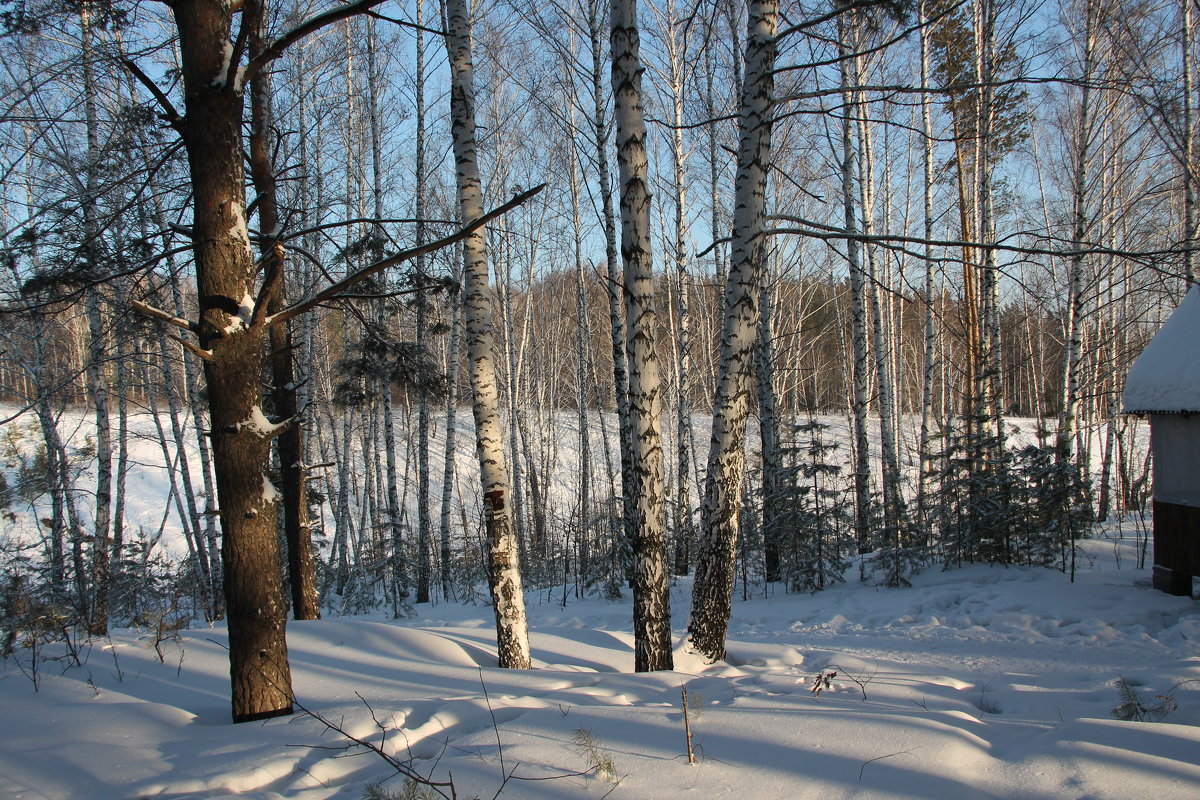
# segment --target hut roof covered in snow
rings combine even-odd
[[[1123,398],[1126,413],[1200,413],[1200,286],[1194,286],[1133,364],[1128,375]]]

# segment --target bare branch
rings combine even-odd
[[[453,224],[454,220],[429,219],[358,217],[317,225],[289,233],[281,237],[283,241],[289,241],[325,230],[353,225],[366,224],[376,225],[391,224],[407,224],[434,223]]]
[[[1178,255],[1184,251],[1179,247],[1141,251],[1123,250],[1095,245],[1078,248],[1053,249],[1049,247],[1039,247],[1007,244],[1003,241],[1021,236],[1024,232],[1017,232],[1004,237],[1000,242],[990,242],[947,240],[932,240],[921,237],[892,234],[880,235],[851,234],[843,229],[806,219],[787,215],[774,215],[773,219],[796,223],[808,228],[775,228],[764,232],[769,235],[790,234],[819,239],[837,239],[882,244],[929,244],[936,247],[977,249],[1012,253],[1029,256],[1046,256],[1067,258],[1078,255],[1108,255],[1144,263],[1149,259],[1162,258]]]
[[[163,119],[179,131],[184,121],[184,117],[180,114],[166,95],[151,78],[142,71],[134,61],[128,58],[122,58],[120,62],[130,74],[148,89],[163,110]]]
[[[259,54],[249,61],[243,71],[241,83],[245,85],[265,65],[280,56],[288,47],[312,33],[337,22],[362,13],[384,0],[358,0],[328,10],[312,17],[286,32],[268,44]]]
[[[792,34],[815,27],[832,20],[844,13],[859,9],[891,4],[891,0],[855,0],[844,5],[835,5],[834,9],[824,14],[794,25],[778,33],[775,39],[780,40]]]
[[[367,10],[366,15],[376,19],[392,23],[401,27],[405,27],[424,32],[440,37],[445,37],[447,32],[422,26],[410,21],[389,17],[372,10]]]
[[[542,191],[547,184],[542,184],[515,196],[507,202],[466,225],[453,234],[430,243],[399,252],[375,262],[330,286],[324,290],[267,318],[266,325],[278,324],[307,311],[328,300],[335,298],[345,290],[367,278],[385,269],[441,249],[464,239],[493,220],[524,203]]]
[[[168,337],[179,344],[187,350],[203,360],[208,361],[212,360],[212,352],[201,348],[197,345],[173,334],[168,334]]]
[[[165,311],[149,305],[135,299],[130,299],[130,304],[135,310],[147,316],[166,322],[184,330],[194,333],[198,332],[198,326],[194,323],[171,314]]]
[[[697,253],[695,257],[698,259],[703,257],[706,255],[719,245],[732,242],[733,238],[732,236],[727,236],[715,240],[707,247],[703,250]]]

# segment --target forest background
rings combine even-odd
[[[0,397],[29,425],[6,428],[4,575],[9,619],[67,618],[97,633],[165,608],[181,618],[219,619],[231,609],[219,528],[234,507],[218,496],[222,435],[249,432],[267,444],[242,519],[276,503],[293,613],[299,618],[470,598],[495,575],[494,500],[462,489],[453,434],[466,399],[480,399],[467,349],[478,291],[462,287],[473,237],[423,250],[478,218],[462,206],[461,73],[445,53],[459,40],[473,59],[474,117],[482,207],[507,209],[482,230],[492,277],[486,294],[513,527],[526,587],[615,594],[641,574],[632,452],[630,381],[652,360],[661,378],[654,424],[662,431],[661,543],[677,576],[723,546],[744,590],[814,591],[850,576],[898,586],[923,565],[977,561],[1073,568],[1074,543],[1096,520],[1145,511],[1150,473],[1143,431],[1120,407],[1128,367],[1192,282],[1196,225],[1194,4],[1105,1],[809,4],[643,2],[639,12],[650,249],[648,351],[635,347],[626,243],[619,242],[629,153],[613,147],[628,109],[613,101],[609,5],[600,2],[476,3],[468,19],[458,3],[252,3],[226,8],[225,58],[212,95],[236,96],[237,194],[231,234],[257,253],[246,292],[206,293],[200,253],[199,117],[183,11],[191,3],[84,3],[3,3],[2,307]],[[166,509],[186,546],[168,554],[157,531],[126,526],[124,503],[134,416],[148,413],[172,481]],[[270,325],[270,349],[249,365],[259,399],[223,422],[214,413],[221,342]],[[747,470],[713,471],[693,420],[756,416]],[[764,176],[756,276],[738,284],[738,183],[756,163]],[[739,297],[752,308],[753,358],[734,386],[721,341]],[[563,429],[574,431],[580,453],[568,502],[552,490]],[[733,501],[732,539],[715,541],[712,532],[718,481]],[[738,157],[764,107],[770,120],[763,161]],[[818,420],[834,415],[853,431],[849,453],[833,451]],[[67,410],[84,408],[95,426],[84,442],[71,442]],[[1034,436],[1013,439],[1009,418],[1036,419]],[[777,49],[765,71],[750,51],[767,40]],[[744,88],[774,81],[761,109]]]

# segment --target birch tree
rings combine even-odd
[[[591,119],[595,140],[597,175],[602,206],[601,213],[605,239],[606,285],[610,319],[609,330],[613,363],[614,396],[618,417],[621,471],[621,535],[627,541],[632,540],[633,500],[631,490],[634,480],[632,473],[632,423],[630,418],[629,381],[626,346],[627,337],[625,312],[622,302],[622,265],[618,251],[616,213],[614,209],[609,148],[608,102],[603,80],[603,16],[604,0],[587,0],[590,53],[590,77],[593,103]]]
[[[96,437],[96,476],[92,578],[96,589],[91,609],[83,609],[89,634],[103,636],[108,631],[108,603],[109,565],[111,553],[112,490],[113,478],[112,469],[113,451],[106,363],[108,359],[106,324],[102,314],[100,288],[94,286],[87,291],[86,299],[89,339],[88,385],[92,398]],[[92,276],[97,276],[100,268],[97,257],[101,248],[101,233],[97,216],[100,149],[96,66],[91,2],[84,1],[80,6],[84,114],[86,130],[86,158],[82,204],[84,230],[83,267]]]
[[[851,322],[852,362],[853,464],[855,507],[855,531],[860,554],[871,551],[870,538],[872,507],[867,419],[870,403],[869,384],[870,376],[867,339],[867,284],[859,239],[858,202],[854,186],[860,178],[859,150],[855,141],[856,122],[860,114],[858,94],[854,87],[861,83],[860,58],[854,54],[858,46],[857,12],[852,11],[838,17],[839,67],[840,89],[845,110],[841,123],[841,196],[845,229],[847,233],[846,252],[851,288]]]
[[[935,278],[933,241],[934,227],[934,144],[930,94],[922,93],[920,106],[921,120],[922,185],[923,232],[926,240],[923,249],[923,264],[924,338],[920,429],[918,449],[920,464],[917,505],[917,517],[921,524],[927,524],[927,498],[930,490],[929,481],[932,476],[933,462],[931,453],[934,398],[933,394],[934,378],[937,367],[937,345],[935,303]],[[930,63],[928,25],[929,0],[921,0],[918,4],[920,86],[924,89],[930,88]]]
[[[418,398],[417,449],[418,471],[417,481],[418,561],[416,602],[421,603],[430,601],[430,561],[433,544],[432,522],[430,516],[430,399],[423,391]],[[414,209],[416,220],[416,244],[424,244],[426,237],[425,217],[427,213],[426,118],[425,83],[426,79],[424,15],[424,2],[416,0],[416,22],[415,107],[416,124],[415,137],[415,188]],[[423,342],[428,332],[428,303],[418,298],[415,336],[418,343]],[[424,259],[417,259],[416,268],[419,275],[424,275]]]
[[[1184,260],[1183,267],[1185,283],[1189,287],[1196,282],[1194,259],[1195,242],[1197,229],[1196,212],[1197,201],[1194,116],[1194,61],[1193,54],[1195,34],[1194,19],[1194,0],[1180,0],[1181,13],[1180,33],[1182,75],[1182,129],[1180,134],[1183,142],[1181,161],[1184,185]]]
[[[627,326],[626,350],[629,375],[630,483],[625,486],[633,517],[628,520],[634,557],[634,603],[635,671],[673,670],[664,507],[664,484],[660,421],[662,401],[658,359],[655,347],[657,318],[654,301],[650,231],[650,202],[640,54],[636,0],[612,0],[610,7],[612,73],[620,195],[621,245]]]
[[[464,295],[467,348],[476,428],[476,448],[480,466],[485,531],[489,547],[489,579],[497,630],[497,650],[499,667],[525,669],[531,665],[519,556],[501,428],[485,238],[480,231],[467,237],[464,243]],[[465,0],[446,0],[446,43],[451,72],[451,122],[457,178],[459,215],[465,225],[483,216],[481,180],[476,153],[474,75],[471,47],[471,21]]]
[[[1063,361],[1061,398],[1062,404],[1056,441],[1056,452],[1060,462],[1069,463],[1074,460],[1078,420],[1080,365],[1082,358],[1082,332],[1084,304],[1084,256],[1082,252],[1089,234],[1091,210],[1089,206],[1092,162],[1097,129],[1094,106],[1095,90],[1092,83],[1095,76],[1100,19],[1099,0],[1084,0],[1082,33],[1078,40],[1079,102],[1072,138],[1071,213],[1071,248],[1074,252],[1069,261],[1065,336],[1066,351]],[[1185,249],[1185,262],[1191,249],[1188,245]]]
[[[689,88],[690,58],[687,33],[678,15],[674,0],[669,0],[659,15],[663,45],[666,51],[665,76],[669,92],[671,115],[670,143],[674,213],[671,223],[670,256],[673,263],[675,300],[673,333],[676,381],[676,426],[675,547],[674,572],[685,576],[689,570],[693,522],[691,506],[692,420],[691,388],[693,375],[691,352],[692,333],[689,307],[690,279],[688,266],[687,181],[688,177],[687,158],[683,137],[685,96]]]
[[[725,639],[731,608],[744,473],[746,420],[748,415],[759,312],[760,286],[767,250],[764,228],[767,175],[770,163],[775,61],[777,52],[778,0],[753,0],[749,3],[744,76],[739,105],[739,141],[735,196],[733,241],[724,300],[724,315],[717,386],[704,498],[701,510],[701,537],[688,631],[690,646],[709,660],[719,660],[725,657]]]

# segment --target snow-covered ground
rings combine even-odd
[[[675,673],[631,674],[630,602],[580,601],[529,595],[536,669],[519,673],[495,669],[492,621],[487,606],[437,605],[405,621],[347,618],[290,624],[289,639],[296,694],[303,707],[440,782],[452,779],[459,797],[544,798],[947,798],[1141,798],[1192,800],[1200,795],[1200,604],[1151,590],[1146,572],[1133,569],[1132,540],[1088,541],[1077,582],[1043,569],[974,567],[926,571],[906,590],[847,583],[813,596],[782,595],[735,602],[728,663],[706,665],[677,647]],[[308,714],[235,726],[229,723],[225,628],[190,630],[164,644],[161,664],[146,631],[125,630],[83,649],[83,666],[42,663],[39,692],[9,659],[0,678],[0,796],[14,798],[360,798],[370,782],[402,796],[403,783],[379,755],[365,752]],[[1143,707],[1165,711],[1161,722],[1115,720],[1118,678],[1125,678]],[[698,764],[688,765],[680,694],[688,687]],[[615,775],[573,775],[594,764],[577,733],[584,730],[595,755],[611,759]],[[678,585],[674,615],[678,641],[685,623],[690,586]],[[829,688],[814,696],[814,678],[836,671]]]

